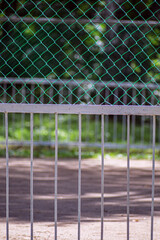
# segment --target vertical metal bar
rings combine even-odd
[[[145,124],[145,118],[143,115],[141,118],[141,143],[143,146],[144,142],[144,138],[145,128],[144,130]]]
[[[109,117],[107,114],[105,117],[105,131],[107,134],[105,134],[105,139],[106,143],[108,140],[108,129],[109,125],[108,127],[109,123]],[[108,105],[109,99],[109,90],[107,86],[106,85],[105,94],[105,98],[106,102],[105,100],[105,105]]]
[[[25,113],[21,113],[21,140],[23,140],[23,133],[24,127],[25,123],[24,125],[25,119]],[[26,89],[24,86],[22,89],[22,103],[26,102]]]
[[[30,103],[34,103],[34,93],[35,95],[34,90],[34,84],[31,84],[30,97]]]
[[[126,117],[124,114],[122,117],[122,140],[125,141],[126,131]]]
[[[53,90],[53,85],[51,84],[49,91],[49,97],[50,95],[49,102],[47,103],[53,104],[54,103],[53,100],[54,91]],[[48,139],[51,144],[52,140],[52,135],[51,137],[52,130],[52,126],[53,125],[49,124],[49,133],[50,131],[48,138]],[[51,114],[49,114],[49,121],[52,122],[53,122],[52,119],[53,115]]]
[[[58,104],[63,104],[63,93],[64,89],[63,84],[60,84],[59,87],[58,100]],[[60,116],[59,119],[59,127],[61,130],[62,124],[63,120],[62,122],[63,119],[62,116],[64,115],[58,115]]]
[[[129,225],[130,209],[130,155],[129,157],[130,153],[130,115],[128,115],[127,118],[127,240],[129,240]]]
[[[116,142],[117,142],[118,138],[117,140],[117,123],[118,119],[117,115],[114,115],[113,118],[113,130],[114,128],[113,133],[113,141]],[[116,89],[114,95],[114,104],[118,104],[118,100],[117,102],[118,96],[118,89]]]
[[[31,240],[33,240],[33,113],[30,113],[30,142],[31,140],[30,145],[30,216],[31,232]]]
[[[49,90],[49,97],[50,95],[49,103],[52,104],[53,104],[53,96],[54,94],[53,87],[52,84]],[[50,133],[48,137],[51,144],[52,141],[52,137],[51,134],[52,130],[52,126],[53,125],[49,124],[49,131]],[[51,114],[49,114],[49,121],[52,122],[52,119],[53,115]]]
[[[78,143],[79,149],[79,161],[78,176],[78,240],[80,240],[80,229],[81,213],[81,114],[79,114],[79,145]]]
[[[144,140],[145,128],[145,116],[142,116],[141,119],[141,144],[143,145],[144,144]],[[142,101],[141,104],[144,105],[145,103],[146,102],[142,100],[144,99],[146,99],[146,93],[145,88],[142,92],[142,96],[143,95],[141,102]]]
[[[16,86],[12,84],[12,89],[11,87],[12,93],[12,102],[15,103],[16,103],[16,88],[15,90]],[[12,113],[12,129],[16,128],[15,127],[15,113]]]
[[[81,95],[82,90],[80,86],[78,86],[77,89],[77,98],[76,102],[79,104],[81,104],[81,97],[82,93]]]
[[[7,84],[5,82],[3,88],[4,89],[3,98],[3,103],[7,103],[7,93],[6,95]]]
[[[99,115],[95,115],[95,142],[97,143],[98,142],[99,128]]]
[[[49,134],[48,139],[51,145],[52,139],[52,135],[51,137],[52,128],[51,130],[52,125],[50,123],[49,126]],[[53,115],[49,114],[49,122],[52,123],[53,121],[52,120],[52,116]]]
[[[86,115],[86,132],[89,131],[90,131],[90,115]],[[86,134],[86,142],[89,142],[90,138],[89,140],[89,134]]]
[[[49,103],[52,104],[53,102],[54,91],[53,90],[53,85],[51,85],[49,91],[49,97],[50,95]]]
[[[158,118],[158,129],[159,127],[158,136],[158,140],[160,143],[160,116],[156,117]]]
[[[150,116],[150,142],[152,145],[152,141],[153,135],[152,137],[153,127],[153,118],[154,117]],[[151,99],[151,105],[154,105],[154,98],[152,94]],[[158,135],[159,137],[159,142],[160,140],[160,135]],[[158,116],[157,119],[158,121]]]
[[[40,83],[42,84],[40,87],[40,94],[41,92],[40,99],[40,103],[43,104],[44,104],[44,100],[45,88],[43,84],[44,83]]]
[[[9,240],[9,158],[8,143],[8,114],[9,113],[5,112],[5,126],[6,142],[6,240]]]
[[[69,104],[72,104],[73,102],[73,89],[72,84],[68,84],[67,88],[68,86],[68,96],[69,94],[68,100]]]
[[[136,120],[136,116],[134,115],[132,115],[132,144],[136,143],[135,142],[135,130]]]
[[[55,113],[55,192],[54,207],[54,213],[55,229],[55,240],[57,240],[57,186],[58,178],[57,180],[58,174],[58,115],[59,114]]]
[[[135,140],[135,129],[136,117],[134,114],[132,117],[132,135],[131,133],[132,137],[132,144],[134,144]],[[136,96],[136,90],[137,89],[133,88],[132,93],[132,99],[136,100],[135,101],[135,102],[133,101],[132,100],[132,105],[136,104],[134,103],[137,101]]]
[[[62,98],[63,94],[63,84],[60,84],[59,87],[59,91],[58,100],[58,104],[62,104],[63,102],[63,96]]]
[[[153,153],[152,168],[152,197],[151,212],[151,240],[153,240],[153,232],[154,216],[154,199],[155,183],[155,145],[156,129],[156,116],[153,116]]]
[[[109,89],[107,85],[105,85],[105,105],[108,105],[109,103],[109,96],[110,94]]]
[[[39,114],[39,118],[40,130],[42,128],[43,124],[43,113],[41,113]],[[39,141],[42,142],[43,140],[43,135],[41,134],[41,130],[39,133]]]
[[[21,95],[22,99],[21,103],[26,103],[26,86],[24,86],[22,85],[21,91]]]
[[[16,103],[16,84],[15,86],[12,82],[12,89],[11,87],[12,93],[12,98],[11,98],[13,103]]]
[[[23,135],[24,128],[25,122],[25,113],[21,113],[21,140],[24,140]]]
[[[122,117],[122,140],[125,141],[126,131],[126,117],[124,114]],[[123,97],[123,102],[126,106],[127,104],[127,95],[126,93]]]
[[[43,82],[40,88],[41,90],[40,103],[43,104],[44,104],[44,99],[45,101],[44,96],[45,92],[45,88],[43,84]],[[42,113],[41,112],[39,116],[40,118],[40,128],[42,128],[43,124],[43,120],[44,114]],[[41,132],[40,130],[39,141],[42,142],[43,140],[43,134],[42,136]]]
[[[99,115],[95,115],[95,142],[97,143],[98,142],[99,128]],[[97,86],[97,90],[98,94],[95,99],[96,106],[97,105],[101,104],[100,103],[100,94],[101,88]]]
[[[72,86],[70,83],[68,86],[68,96],[69,94],[68,100],[69,104],[72,104],[73,101],[72,96]],[[71,132],[72,120],[72,115],[69,115],[68,118],[68,131]],[[67,138],[69,138],[66,140],[70,141],[70,135],[69,133]]]
[[[105,137],[105,142],[109,141],[108,140],[109,132],[109,115],[106,115],[105,118],[105,134],[106,132]]]
[[[101,165],[101,240],[103,240],[104,228],[104,115],[101,115],[101,155],[102,153],[101,159],[102,157],[101,162],[102,160]]]
[[[114,128],[113,133],[113,142],[117,142],[117,117],[118,119],[117,115],[114,115],[113,118],[113,130]]]
[[[2,88],[4,88],[3,101],[2,99],[3,103],[7,103],[7,94],[6,93],[7,85],[8,84],[4,83],[4,87]],[[3,115],[3,127],[5,124],[5,116],[3,113],[2,117]],[[5,128],[3,128],[4,132],[3,131],[5,137]]]

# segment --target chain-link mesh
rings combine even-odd
[[[0,102],[3,103],[43,103],[76,104],[121,104],[128,105],[133,104],[140,105],[145,104],[154,105],[158,105],[160,101],[160,90],[159,86],[160,74],[160,1],[148,0],[143,1],[139,0],[128,0],[124,1],[120,0],[104,0],[92,1],[72,0],[66,1],[38,0],[34,1],[16,0],[9,1],[1,0],[0,22],[1,26],[0,33]]]

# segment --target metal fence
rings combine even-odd
[[[76,1],[71,0],[67,1],[24,1],[16,0],[12,2],[0,1],[0,21],[1,25],[0,36],[0,102],[5,103],[66,104],[119,105],[159,105],[160,100],[159,81],[159,38],[160,34],[159,13],[159,3],[156,1],[138,1],[134,2],[129,0],[125,1],[103,1],[99,0],[93,3],[92,1]],[[108,147],[126,147],[123,143],[126,137],[125,118],[115,116],[109,119],[106,117],[106,131],[113,129],[105,135],[105,145]],[[132,117],[132,146],[144,148],[152,146],[147,144],[149,137],[151,142],[151,134],[145,138],[145,133],[152,125],[152,120],[144,117]],[[95,117],[95,133],[91,140],[83,139],[84,144],[91,144],[93,137],[95,140],[94,145],[99,144],[97,135],[99,131],[97,128],[99,121],[98,117]],[[41,132],[36,144],[43,145],[51,145],[49,133],[47,139],[44,140]],[[25,123],[25,115],[19,116],[23,136],[23,130]],[[9,141],[13,144],[26,144],[26,140],[22,138],[16,141]],[[42,129],[43,115],[41,113],[39,129]],[[138,130],[135,127],[135,122],[138,124],[141,134],[137,135]],[[66,139],[73,146],[77,140]],[[87,126],[91,124],[88,115],[85,121]],[[68,129],[70,129],[72,120],[68,120]],[[156,138],[157,148],[160,139]],[[113,122],[113,126],[109,126],[109,122]],[[15,118],[13,113],[12,122],[14,122]],[[158,132],[160,131],[159,122],[158,124]],[[107,135],[113,135],[108,138]]]
[[[0,112],[5,114],[5,125],[6,147],[6,239],[9,240],[9,160],[8,127],[8,115],[12,113],[30,113],[30,227],[31,231],[30,236],[32,240],[34,236],[33,233],[34,222],[33,209],[33,201],[34,197],[33,188],[33,157],[34,149],[33,130],[34,126],[33,119],[33,115],[37,113],[46,113],[51,114],[55,116],[55,179],[54,210],[54,225],[55,231],[53,234],[55,240],[57,239],[57,221],[58,223],[57,213],[58,173],[58,118],[59,114],[74,114],[78,115],[78,134],[79,138],[77,143],[78,145],[78,160],[79,164],[78,171],[78,187],[77,191],[78,197],[78,226],[77,239],[81,239],[81,233],[80,229],[81,223],[81,183],[82,179],[81,174],[81,152],[82,144],[81,146],[82,130],[82,116],[88,114],[93,114],[97,115],[101,117],[101,239],[104,239],[103,235],[104,223],[104,123],[105,125],[104,118],[105,115],[123,115],[127,117],[127,176],[126,180],[127,188],[127,202],[126,206],[127,226],[127,234],[126,238],[129,239],[130,233],[129,227],[130,225],[130,121],[131,115],[137,116],[141,115],[146,116],[151,116],[153,119],[152,144],[153,155],[152,170],[152,190],[151,213],[151,240],[153,240],[154,212],[154,208],[155,166],[155,148],[156,126],[156,117],[160,115],[160,111],[159,107],[136,106],[127,107],[129,106],[79,106],[79,108],[75,105],[71,106],[67,105],[42,105],[40,109],[36,104],[29,105],[21,104],[0,104]]]
[[[122,1],[103,1],[99,0],[93,3],[92,1],[57,1],[51,2],[47,0],[34,2],[16,0],[11,2],[1,1],[1,10],[0,17],[1,29],[0,36],[1,40],[0,45],[1,52],[0,59],[0,80],[1,86],[0,101],[29,103],[33,101],[36,103],[46,102],[47,103],[56,103],[61,96],[61,100],[57,103],[80,104],[122,104],[126,105],[135,104],[140,105],[144,104],[151,105],[159,105],[159,25],[159,2],[155,1],[136,1],[135,4],[132,0]],[[17,82],[21,83],[18,88]],[[155,87],[153,92],[152,83]]]
[[[147,89],[145,89],[145,84],[136,83],[133,88],[132,83],[108,82],[104,82],[96,83],[92,80],[89,84],[81,80],[77,81],[78,82],[73,81],[50,79],[51,80],[37,79],[32,80],[24,78],[20,80],[13,78],[3,79],[1,77],[1,102],[4,103],[10,102],[15,103],[63,104],[75,104],[75,96],[79,99],[76,103],[90,104],[94,101],[97,105],[114,105],[112,104],[121,105],[146,105],[147,95],[148,97],[152,91],[156,95],[157,88],[157,84],[149,84]],[[126,116],[105,116],[105,147],[110,148],[125,148],[126,134]],[[149,128],[152,129],[152,118],[148,117],[138,117],[132,116],[131,121],[131,129],[132,133],[131,146],[133,148],[151,148],[152,137]],[[94,133],[90,137],[82,138],[83,146],[100,146],[100,132],[99,117],[95,116],[91,117],[88,115],[82,119],[85,123],[86,129],[89,129],[91,124],[94,124],[94,128],[89,130]],[[54,143],[52,139],[50,130],[47,132],[47,136],[43,138],[44,120],[47,115],[41,114],[39,116],[39,123],[37,127],[43,131],[40,130],[35,142],[35,145],[52,146]],[[28,145],[29,143],[24,135],[27,120],[25,114],[20,114],[18,118],[21,128],[21,138],[17,139],[13,139],[10,135],[9,139],[9,143],[15,146],[24,145]],[[67,134],[66,138],[60,140],[59,144],[62,145],[76,146],[77,142],[76,135],[74,139]],[[76,129],[72,125],[73,120],[72,116],[67,116],[67,125],[65,125],[69,132]],[[10,129],[15,129],[15,113],[10,118]],[[157,132],[160,132],[160,119],[158,116],[157,121]],[[160,135],[158,135],[156,141],[156,148],[159,148]],[[61,115],[60,121],[62,125],[65,120],[66,122],[66,116]],[[151,100],[152,105],[157,104],[155,99],[152,95]],[[136,128],[137,124],[140,131],[138,135],[136,129]],[[5,141],[1,140],[1,144],[5,144]],[[125,94],[125,91],[129,93],[129,96]],[[26,84],[26,88],[23,87],[24,83]],[[89,89],[88,93],[84,92]],[[141,91],[141,95],[137,94]],[[156,99],[160,99],[158,95]],[[107,102],[103,101],[107,98]],[[52,83],[52,88],[49,87]],[[132,98],[128,97],[132,95]],[[78,85],[82,88],[77,87]]]
[[[155,147],[159,148],[160,132],[160,112],[159,108],[160,98],[159,76],[160,70],[160,2],[151,0],[142,1],[100,0],[96,1],[88,0],[67,1],[63,0],[59,1],[41,0],[34,1],[30,0],[14,0],[10,1],[0,0],[0,82],[1,144],[6,144],[6,239],[9,240],[9,145],[22,145],[26,144],[30,146],[30,195],[31,199],[30,204],[31,239],[33,240],[33,228],[34,224],[33,207],[33,145],[53,145],[55,149],[55,181],[54,212],[55,240],[57,239],[57,227],[58,155],[58,148],[59,144],[77,145],[79,150],[78,155],[79,162],[78,177],[78,240],[81,238],[80,230],[81,222],[81,149],[84,145],[101,147],[101,240],[104,238],[104,147],[110,148],[127,147],[127,202],[126,206],[127,218],[127,240],[129,240],[130,234],[129,228],[130,224],[130,157],[129,153],[130,147],[152,148],[153,152],[151,219],[151,240],[153,240],[155,159]],[[76,116],[76,123],[74,127],[78,133],[77,138],[71,138],[73,116]],[[64,127],[70,134],[60,139],[60,131]],[[50,123],[48,133],[43,127],[46,120]],[[86,131],[94,133],[83,138],[84,126]],[[36,127],[32,126],[38,113],[39,122]],[[30,138],[26,137],[26,129],[30,129]],[[53,125],[56,130],[52,134]],[[15,131],[17,127],[21,133]],[[2,127],[5,122],[5,129]]]

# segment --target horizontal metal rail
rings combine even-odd
[[[160,116],[160,106],[134,106],[114,105],[77,105],[70,105],[60,104],[62,105],[56,104],[15,104],[13,103],[9,104],[3,103],[1,104],[0,105],[0,112],[5,113],[5,112],[12,113],[39,113],[50,114],[54,113],[63,114],[73,114],[94,115],[102,115],[100,114],[109,115],[127,115],[148,116]]]
[[[42,23],[46,23],[61,24],[59,23],[72,24],[76,23],[83,24],[88,24],[86,23],[93,24],[98,24],[105,23],[112,26],[113,25],[115,24],[128,25],[130,24],[138,26],[145,25],[143,24],[150,26],[159,26],[160,24],[160,22],[158,21],[150,20],[146,21],[142,20],[126,20],[110,19],[106,19],[106,20],[102,18],[94,19],[91,20],[86,18],[87,19],[82,18],[74,20],[76,19],[74,18],[66,18],[64,19],[56,18],[38,17],[40,18],[28,17],[23,17],[14,16],[10,17],[2,17],[0,18],[0,22],[4,22],[8,21],[18,23],[16,22],[34,23],[32,22]]]
[[[122,143],[118,143],[109,142],[105,143],[104,144],[104,148],[111,149],[125,149],[127,145]],[[23,141],[9,140],[8,143],[8,145],[13,146],[19,146],[17,147],[26,146],[30,146],[30,141]],[[36,147],[39,146],[49,146],[54,147],[55,145],[55,141],[34,141],[33,145]],[[152,148],[152,144],[130,144],[130,149],[150,149]],[[82,142],[81,145],[82,148],[86,148],[84,147],[90,148],[94,147],[97,148],[101,148],[101,143],[97,143],[95,142],[91,143],[87,142]],[[78,143],[77,142],[69,141],[62,141],[64,142],[59,141],[59,146],[63,147],[67,147],[68,145],[71,147],[77,147],[78,145]],[[0,146],[5,146],[6,142],[4,141],[0,141]],[[156,145],[156,149],[160,149],[160,145]]]
[[[95,80],[90,80],[86,82],[86,80],[82,80],[76,79],[73,80],[69,79],[56,79],[38,78],[20,78],[10,77],[6,78],[4,77],[0,77],[0,84],[4,84],[4,83],[8,84],[12,83],[17,84],[24,84],[24,83],[32,85],[38,84],[43,85],[53,84],[60,85],[64,84],[65,85],[70,85],[75,86],[83,84],[88,85],[86,84],[90,84],[94,86],[99,86],[116,87],[120,87],[125,89],[130,88],[134,88],[141,89],[145,88],[150,89],[159,89],[160,87],[158,84],[148,83],[138,83],[120,82],[106,81],[104,80],[100,82],[99,80],[98,82]]]

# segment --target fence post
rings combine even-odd
[[[79,116],[79,141],[78,145],[79,149],[79,160],[78,175],[78,240],[80,240],[80,229],[81,213],[81,132],[82,128],[81,123],[81,114],[77,115]]]
[[[8,142],[8,112],[5,112],[5,133],[6,137],[5,135],[6,139],[6,240],[9,240],[9,157]]]
[[[127,115],[127,240],[129,240],[129,228],[130,212],[130,115]]]
[[[155,147],[156,131],[156,116],[153,116],[153,149],[152,147],[153,152],[152,167],[152,197],[151,212],[151,240],[153,240],[153,233],[154,217],[154,198],[155,182]]]
[[[33,113],[30,113],[30,140],[31,138],[30,147],[30,214],[31,230],[31,240],[33,240]]]

